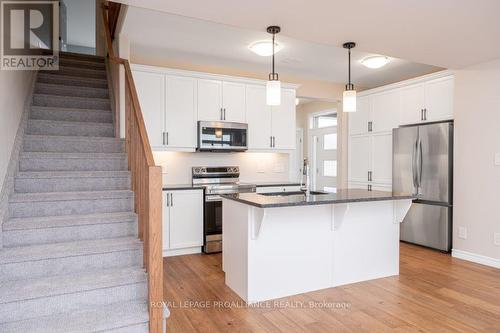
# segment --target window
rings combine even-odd
[[[332,127],[337,126],[337,114],[335,113],[329,113],[325,114],[319,115],[313,117],[311,127],[314,128],[319,128]]]
[[[336,177],[337,175],[337,161],[333,160],[325,160],[323,163],[323,176],[328,177]]]
[[[330,134],[326,134],[323,136],[324,150],[336,150],[337,148],[337,135],[336,133],[332,133]]]

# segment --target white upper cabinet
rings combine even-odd
[[[295,149],[296,139],[295,137],[296,133],[296,106],[295,102],[296,98],[296,92],[292,89],[282,89],[281,94],[281,104],[271,108],[272,125],[273,147],[278,150],[291,150]]]
[[[165,139],[167,147],[180,148],[195,148],[196,144],[196,115],[195,96],[196,80],[192,78],[188,77],[166,76],[166,135]]]
[[[425,113],[424,115],[427,121],[435,121],[453,118],[453,101],[454,81],[452,77],[446,77],[444,78],[436,79],[425,83]]]
[[[246,121],[245,112],[246,107],[245,84],[232,82],[223,81],[223,105],[222,103],[223,110],[223,121],[239,122],[243,123]]]
[[[271,107],[266,105],[266,90],[265,86],[255,85],[247,85],[246,90],[246,116],[248,124],[248,145],[249,149],[271,149]]]
[[[417,123],[423,120],[424,98],[424,84],[418,84],[404,87],[399,90],[400,98],[399,115],[400,113],[400,124],[410,124]]]
[[[349,114],[349,144],[348,179],[350,186],[375,189],[390,189],[392,182],[392,130],[402,125],[419,124],[434,121],[453,119],[453,99],[454,79],[450,72],[438,73],[402,82],[392,85],[361,92],[357,99],[358,107],[357,112]]]
[[[372,136],[371,149],[371,165],[370,172],[371,170],[370,181],[375,183],[382,184],[392,184],[392,132],[390,133],[375,134]]]
[[[372,132],[390,132],[394,128],[398,127],[399,123],[398,115],[399,101],[399,95],[397,91],[388,92],[377,94],[372,96],[372,111],[371,122],[369,126]]]
[[[371,114],[371,96],[363,96],[357,98],[357,111],[349,114],[349,131],[350,135],[354,135],[363,134],[368,132],[368,123],[371,117],[370,112]]]
[[[271,107],[266,104],[266,90],[265,86],[251,85],[246,85],[246,117],[248,124],[248,139],[249,149],[258,150],[291,150],[295,149],[296,140],[295,135],[296,130],[295,102],[296,94],[294,89],[282,89],[281,104],[280,106]]]
[[[155,73],[137,71],[133,71],[133,75],[136,88],[147,131],[150,144],[153,148],[165,147],[164,139],[165,125],[165,82],[164,75]]]
[[[368,182],[368,172],[370,171],[371,163],[371,136],[367,135],[362,136],[354,136],[350,138],[349,143],[349,181],[360,182]]]
[[[282,90],[282,105],[272,108],[266,105],[266,89],[264,81],[191,72],[141,65],[132,65],[134,77],[146,127],[152,148],[158,150],[194,152],[197,146],[197,121],[220,121],[248,123],[248,147],[252,150],[286,151],[295,149],[296,142],[295,129],[295,100],[296,94],[293,85],[286,85]]]
[[[198,79],[197,110],[198,108],[198,120],[203,121],[218,121],[223,120],[222,93],[222,81],[216,80]]]

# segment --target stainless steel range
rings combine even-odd
[[[201,185],[205,187],[204,220],[204,240],[203,253],[216,253],[222,251],[222,201],[221,194],[226,194],[251,192],[255,192],[256,186],[252,184],[239,183],[239,167],[235,166],[228,167],[192,167],[192,183],[195,185]]]

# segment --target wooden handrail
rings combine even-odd
[[[114,53],[108,17],[108,11],[109,5],[107,1],[103,5],[102,13],[109,61],[119,66],[123,66],[125,75],[125,137],[129,168],[131,172],[132,188],[135,194],[135,211],[138,215],[138,231],[139,237],[143,242],[143,262],[148,275],[148,288],[149,328],[150,333],[159,333],[163,331],[163,269],[162,246],[162,180],[161,167],[155,165],[154,160],[132,74],[131,68],[128,60],[116,57]],[[117,90],[112,96],[119,96]],[[113,85],[116,90],[117,85]]]

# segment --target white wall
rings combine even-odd
[[[0,189],[2,189],[11,155],[14,142],[24,108],[25,100],[31,84],[32,71],[4,71],[0,70]]]
[[[91,48],[96,48],[96,24],[95,7],[96,3],[95,0],[64,0],[67,10],[67,43],[71,45],[80,46]]]
[[[154,152],[154,156],[156,164],[162,166],[163,174],[164,184],[188,184],[192,182],[191,168],[194,166],[240,166],[240,180],[246,182],[287,181],[289,178],[288,167],[289,169],[289,154],[281,153],[255,153],[251,152],[239,153],[192,153],[170,152]]]
[[[500,153],[500,59],[494,61],[477,65],[456,71],[455,76],[455,152],[454,175],[454,216],[453,245],[454,251],[464,251],[496,259],[500,265],[500,246],[493,244],[494,233],[500,233],[500,166],[494,164],[495,153]],[[462,239],[457,236],[459,227],[467,227],[467,239]]]

